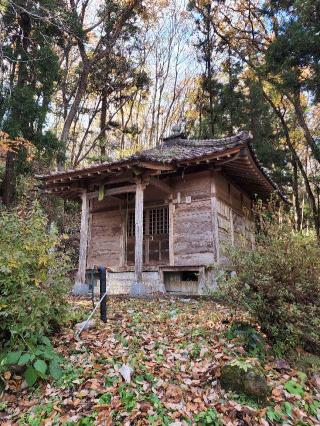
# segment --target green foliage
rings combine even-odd
[[[257,238],[255,250],[250,250],[245,247],[229,248],[228,253],[230,264],[229,268],[237,273],[227,281],[220,279],[220,289],[229,302],[236,307],[241,307],[249,311],[260,323],[262,331],[267,334],[279,352],[283,352],[300,345],[309,351],[316,353],[320,351],[320,300],[318,296],[320,291],[320,248],[314,236],[294,232],[284,216],[280,226],[274,216],[265,209],[258,210],[261,233]]]
[[[316,355],[305,352],[300,353],[293,350],[289,354],[289,358],[293,364],[297,366],[295,367],[305,372],[309,372],[316,371],[320,370],[320,357]]]
[[[99,401],[100,404],[110,404],[112,397],[112,393],[108,392],[100,396]]]
[[[20,344],[35,335],[45,335],[56,330],[64,319],[66,312],[66,302],[65,298],[67,287],[68,257],[59,251],[59,238],[54,230],[47,232],[47,221],[36,204],[30,209],[18,209],[12,212],[0,211],[0,335],[3,346],[19,348]]]
[[[284,420],[284,416],[281,410],[276,410],[272,407],[269,407],[267,410],[266,415],[267,419],[271,422],[277,424],[282,424]]]
[[[294,418],[293,413],[293,409],[294,407],[290,402],[286,401],[282,403],[280,407],[279,406],[275,407],[271,407],[271,406],[267,408],[266,415],[267,420],[273,425],[284,424],[292,424],[288,422],[289,419],[289,422]],[[296,425],[300,424],[301,426],[305,423],[301,423],[297,422],[299,423],[293,423]],[[317,407],[316,403],[313,407]]]
[[[154,426],[159,424],[164,425],[168,425],[172,422],[172,418],[166,415],[166,411],[163,406],[160,399],[159,398],[156,394],[152,393],[145,399],[148,401],[152,404],[155,414],[148,416],[148,421],[150,425],[154,425]]]
[[[194,345],[193,343],[191,354],[190,353],[191,359],[193,359],[194,360],[200,357],[201,350],[201,346],[197,343],[195,343]]]
[[[72,389],[83,382],[83,369],[79,368],[75,368],[74,366],[70,364],[71,365],[67,365],[63,372],[63,373],[60,378],[56,381],[57,386],[63,389]]]
[[[233,399],[232,400],[236,401],[242,405],[248,406],[254,409],[258,409],[265,405],[258,401],[243,393],[235,393],[231,392],[233,393],[229,393],[229,397]]]
[[[13,365],[17,365],[25,369],[25,379],[29,385],[33,385],[38,378],[45,378],[49,376],[58,378],[60,374],[59,357],[55,354],[47,335],[57,330],[65,319],[67,310],[66,300],[68,259],[59,249],[59,238],[54,230],[47,231],[47,221],[36,204],[30,209],[21,208],[11,212],[0,211],[0,336],[2,356],[1,369]]]
[[[244,371],[245,372],[249,371],[252,367],[251,363],[249,359],[243,358],[239,357],[241,358],[236,358],[231,361],[230,364],[231,366],[235,366],[239,367],[239,369]]]
[[[135,376],[135,382],[138,383],[138,384],[143,382],[146,381],[152,384],[156,382],[156,380],[152,374],[147,372],[146,372],[143,374]]]
[[[8,404],[5,400],[4,402],[0,402],[0,412],[6,410],[6,409],[8,405]]]
[[[292,380],[287,381],[284,386],[284,387],[290,394],[298,396],[302,396],[304,395],[304,391],[303,386],[296,381],[292,379]]]
[[[271,2],[265,10],[265,14],[278,20],[279,24],[278,33],[268,48],[266,54],[266,72],[278,76],[278,85],[291,92],[301,87],[313,92],[316,101],[318,101],[320,96],[319,87],[319,74],[320,76],[319,63],[320,54],[319,47],[319,9],[317,3],[312,0],[301,0],[293,2],[291,1]],[[307,74],[302,71],[306,68],[310,69]]]
[[[105,380],[105,386],[108,387],[112,386],[117,382],[119,381],[119,376],[107,376]]]
[[[194,417],[194,421],[195,421],[197,425],[205,426],[206,425],[211,425],[218,426],[222,424],[220,423],[217,411],[213,408],[209,408],[208,410],[201,412]]]
[[[76,424],[76,426],[94,426],[96,423],[95,419],[96,421],[97,413],[95,412],[94,411],[91,415],[87,416],[84,417],[79,420]]]
[[[54,406],[55,400],[53,400],[45,404],[41,404],[34,407],[31,411],[31,412],[22,416],[19,421],[19,425],[23,426],[26,425],[35,426],[39,426],[43,424],[44,420],[50,417],[54,410]]]
[[[307,403],[307,408],[311,415],[316,416],[317,416],[320,410],[320,401],[316,400],[312,402],[308,404]]]
[[[24,352],[20,351],[8,352],[4,355],[1,361],[1,366],[8,370],[11,366],[16,365],[24,368],[24,378],[29,386],[33,386],[38,379],[45,379],[50,376],[55,379],[61,378],[62,370],[59,364],[62,362],[62,358],[56,354],[49,339],[45,336],[33,336],[25,342],[27,348]]]
[[[9,351],[3,354],[0,363],[0,370],[6,370],[11,368],[12,366],[23,367],[24,372],[23,374],[26,381],[29,386],[33,386],[37,381],[39,379],[46,379],[49,377],[56,379],[60,378],[62,374],[62,370],[60,366],[63,360],[54,350],[49,339],[45,336],[33,336],[26,341],[25,342],[27,350],[23,351]]]
[[[132,411],[136,406],[137,401],[136,398],[136,394],[129,390],[128,386],[124,384],[119,386],[119,393],[121,401],[123,404],[126,411]]]
[[[253,357],[257,356],[260,358],[264,358],[265,350],[265,345],[266,343],[264,337],[253,327],[249,323],[238,321],[234,321],[229,328],[226,333],[226,338],[231,339],[238,338],[242,344],[244,348],[249,355]]]

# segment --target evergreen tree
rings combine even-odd
[[[0,83],[0,127],[12,138],[22,137],[33,143],[42,157],[49,159],[58,147],[58,141],[52,133],[46,131],[46,120],[50,105],[50,101],[57,81],[59,77],[59,69],[58,58],[54,50],[54,45],[60,41],[60,31],[48,20],[42,18],[41,7],[53,9],[59,5],[60,0],[51,1],[41,0],[38,7],[33,1],[21,0],[14,5],[8,2],[3,11],[3,20],[5,31],[2,48],[4,58],[2,79]],[[17,175],[27,171],[26,151],[22,147],[17,154],[8,150],[2,189],[3,200],[8,206],[13,200]]]
[[[191,131],[194,135],[206,138],[211,137],[219,137],[233,134],[242,129],[250,131],[253,136],[253,144],[264,165],[271,170],[276,180],[285,186],[289,181],[288,164],[286,157],[286,152],[278,141],[280,136],[278,127],[273,124],[276,120],[273,112],[263,95],[261,87],[252,74],[248,74],[244,64],[233,54],[229,46],[221,40],[215,38],[212,21],[212,2],[206,2],[190,1],[189,8],[193,15],[198,34],[198,41],[195,46],[198,52],[198,59],[205,71],[200,77],[197,90],[196,105],[199,119],[194,123]]]

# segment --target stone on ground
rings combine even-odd
[[[222,388],[226,390],[244,394],[253,399],[259,402],[265,402],[270,392],[265,376],[261,368],[248,365],[247,370],[240,365],[232,364],[233,365],[227,364],[221,369],[221,375],[220,380]]]
[[[80,331],[85,324],[83,331],[93,328],[96,326],[96,321],[93,319],[92,319],[88,321],[86,325],[85,326],[86,321],[84,321],[75,325],[75,329],[78,331]]]

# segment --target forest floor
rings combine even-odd
[[[242,339],[229,333],[231,321],[235,319],[228,308],[209,300],[161,297],[150,300],[123,298],[111,298],[108,302],[108,320],[106,324],[98,322],[96,327],[83,332],[80,341],[76,340],[74,328],[63,329],[54,339],[54,346],[65,359],[63,376],[59,380],[41,384],[29,390],[22,379],[16,376],[10,380],[0,402],[0,425],[67,425],[169,425],[180,426],[193,424],[206,425],[264,425],[275,424],[298,425],[320,425],[320,376],[309,377],[288,365],[284,360],[279,360],[265,354],[259,355],[271,392],[267,402],[261,405],[244,396],[226,392],[221,388],[219,380],[222,365],[234,359],[253,361],[252,354],[246,353]],[[92,307],[89,300],[71,299],[75,316],[80,320],[84,319]],[[130,383],[126,383],[124,379],[130,365]],[[240,315],[237,320],[244,320]]]

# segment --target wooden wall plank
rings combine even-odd
[[[174,237],[174,262],[175,266],[180,265],[196,265],[209,264],[214,262],[214,257],[212,244],[211,219],[211,211],[210,198],[206,200],[198,201],[192,201],[191,204],[177,204],[175,208]]]
[[[220,257],[220,245],[219,234],[218,211],[217,188],[217,174],[213,173],[211,176],[211,183],[210,187],[211,199],[211,214],[212,234],[213,238],[214,250],[215,261],[219,263]]]
[[[220,250],[219,229],[218,221],[217,204],[217,197],[212,195],[211,200],[211,207],[212,225],[213,239],[214,243],[215,261],[219,263],[220,257]]]
[[[88,257],[87,264],[88,268],[92,268],[95,265],[100,265],[113,267],[117,267],[121,266],[121,254],[122,222],[119,209],[118,212],[110,211],[92,213],[91,237],[89,246],[88,247]]]

